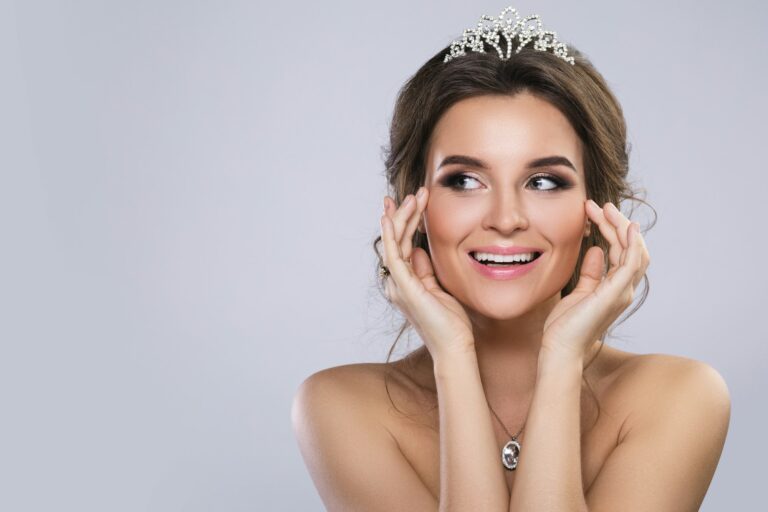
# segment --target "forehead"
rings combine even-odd
[[[567,118],[553,105],[529,93],[521,93],[514,96],[481,96],[462,100],[453,105],[445,112],[436,125],[431,136],[427,158],[428,173],[433,173],[444,157],[453,154],[462,154],[478,157],[487,162],[493,167],[517,166],[536,158],[549,155],[563,155],[573,162],[579,172],[583,172],[581,142]]]

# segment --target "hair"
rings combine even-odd
[[[552,53],[524,47],[519,53],[513,52],[508,60],[500,59],[494,48],[485,43],[485,52],[468,52],[463,56],[444,62],[449,46],[442,49],[430,59],[403,85],[398,94],[390,126],[389,146],[384,146],[385,174],[390,194],[399,206],[408,194],[414,194],[426,179],[426,159],[430,137],[440,117],[454,104],[464,99],[485,95],[514,95],[527,92],[555,106],[569,121],[581,141],[587,197],[602,205],[609,201],[619,207],[627,200],[637,201],[649,206],[654,213],[654,220],[646,230],[655,224],[656,214],[654,208],[636,194],[644,189],[634,190],[627,178],[630,146],[627,140],[627,130],[622,108],[601,75],[584,54],[569,44],[568,49],[575,61],[575,66]],[[577,284],[584,255],[589,246],[597,245],[603,249],[605,268],[608,268],[609,243],[594,227],[583,240],[574,272],[560,294],[564,297],[571,293]],[[413,236],[413,248],[420,247],[430,254],[426,234],[416,230]],[[648,293],[648,278],[644,275],[643,293],[639,302],[619,324],[634,313],[643,304]],[[406,319],[388,352],[387,364],[398,341],[410,325]],[[383,263],[378,247],[382,239],[379,235],[372,244],[378,260],[376,268]],[[608,334],[607,330],[602,334],[600,347],[585,369],[597,358]],[[583,377],[597,404],[599,417],[600,405],[590,385]],[[385,296],[383,281],[377,280],[379,291]],[[385,379],[390,402],[394,405]]]

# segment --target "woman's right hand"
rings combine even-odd
[[[436,279],[430,257],[424,249],[412,246],[412,238],[428,202],[429,190],[421,186],[416,196],[408,194],[399,209],[388,195],[384,198],[385,209],[381,218],[382,238],[384,248],[383,263],[390,271],[384,282],[386,295],[389,301],[396,305],[419,334],[434,359],[446,354],[475,350],[471,323],[462,305],[451,295],[444,291]]]

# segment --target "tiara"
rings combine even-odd
[[[494,47],[503,61],[510,58],[513,45],[512,41],[516,36],[519,40],[519,44],[514,53],[518,53],[533,39],[535,50],[546,51],[551,48],[553,54],[575,66],[574,57],[566,55],[568,50],[566,43],[558,42],[555,31],[543,31],[541,20],[538,14],[533,14],[521,19],[516,10],[510,6],[504,9],[498,17],[494,18],[487,15],[482,15],[475,29],[469,28],[464,30],[462,38],[452,42],[449,53],[445,55],[444,63],[466,54],[465,47],[472,51],[485,53],[483,40]],[[500,34],[504,36],[507,42],[506,47],[506,53],[504,53],[499,45]],[[507,17],[507,13],[511,13],[514,17]]]

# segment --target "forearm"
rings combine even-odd
[[[562,512],[587,511],[583,491],[581,469],[580,397],[583,371],[582,361],[553,354],[542,352],[539,359],[536,385],[525,428],[525,441],[522,450],[509,506],[509,512],[533,511]]]
[[[483,389],[475,351],[434,358],[434,368],[439,407],[440,437],[440,487],[439,512],[466,512],[475,511],[502,512],[507,510],[510,498],[500,459],[500,451],[495,438],[490,411]]]

